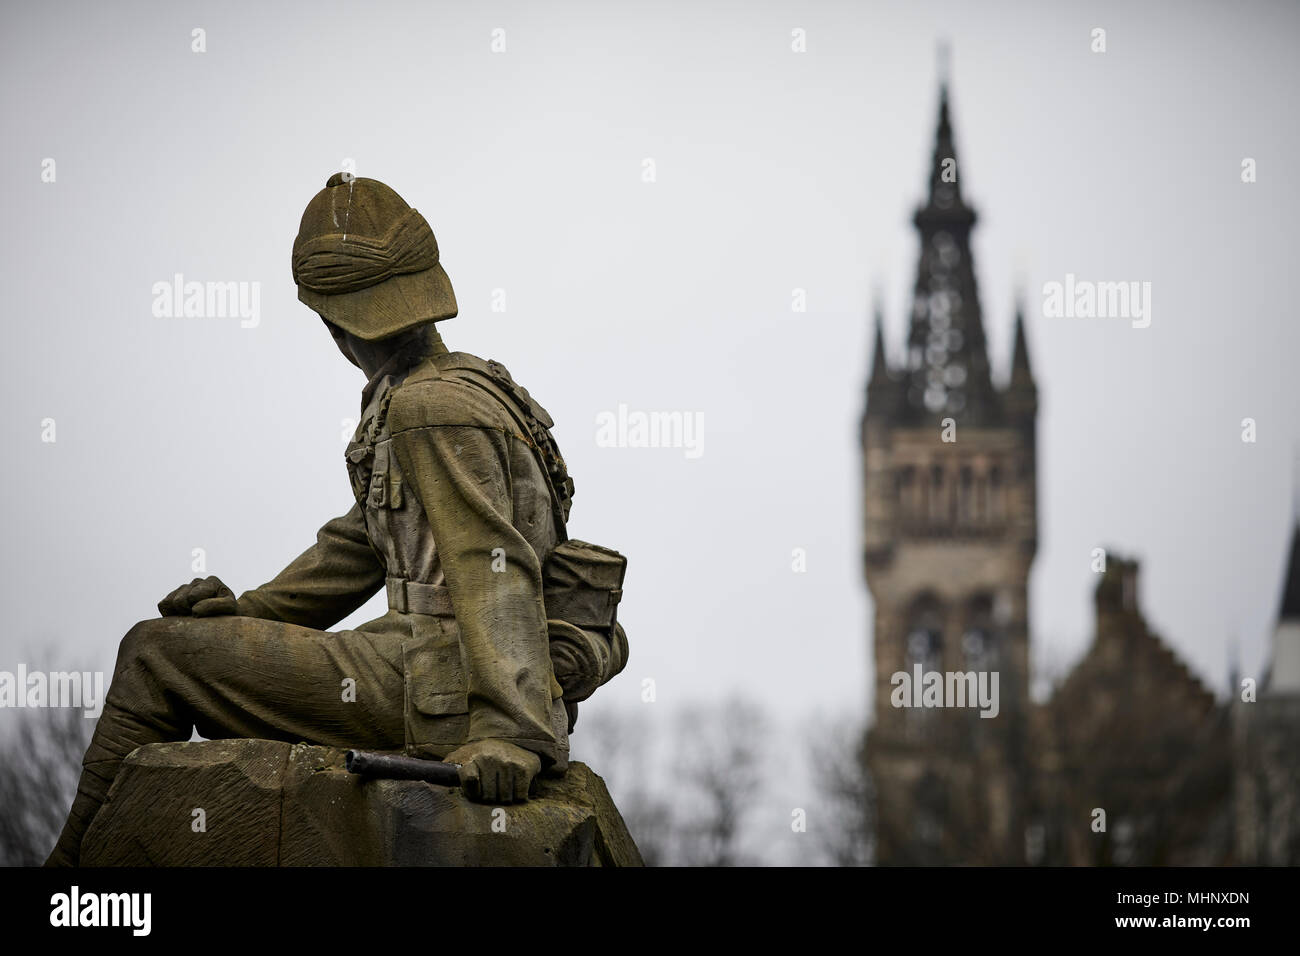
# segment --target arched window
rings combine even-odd
[[[998,669],[1001,649],[1000,637],[995,627],[992,596],[985,592],[973,597],[967,604],[961,641],[962,667],[963,671],[990,672]]]
[[[918,858],[914,862],[923,864],[937,862],[936,856],[944,837],[944,823],[949,817],[949,804],[947,791],[942,779],[932,771],[927,771],[915,785],[912,794],[912,814],[913,830]]]
[[[933,594],[925,593],[914,601],[909,614],[904,657],[905,667],[910,675],[915,664],[921,664],[923,672],[942,669],[942,648],[943,606]]]
[[[916,686],[918,667],[923,681],[925,673],[943,671],[944,650],[943,631],[946,608],[932,592],[924,592],[915,599],[909,609],[903,657],[903,668],[916,693],[921,688]],[[903,710],[904,733],[913,740],[925,740],[937,726],[939,709],[925,706],[911,706]]]

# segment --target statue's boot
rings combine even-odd
[[[84,836],[105,798],[121,762],[120,758],[85,763],[74,801],[57,843],[44,865],[49,867],[78,866],[81,843]]]

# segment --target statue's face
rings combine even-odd
[[[368,378],[372,377],[400,351],[409,350],[418,358],[427,348],[427,327],[418,326],[386,339],[371,341],[362,339],[333,324],[321,316],[340,351],[349,362],[361,370]]]
[[[349,346],[350,335],[321,316],[322,320],[325,324],[340,351],[348,361],[356,367],[361,368],[361,364]]]

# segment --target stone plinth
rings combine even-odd
[[[461,790],[415,781],[363,779],[345,771],[344,750],[264,740],[243,739],[151,745],[138,749],[125,761],[105,803],[83,841],[82,866],[439,866],[640,866],[643,861],[601,778],[583,764],[574,762],[562,778],[540,780],[535,798],[523,804],[496,806],[468,801]]]

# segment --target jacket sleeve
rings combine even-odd
[[[238,614],[245,616],[282,621],[318,629],[328,629],[362,605],[384,585],[385,569],[369,542],[360,505],[354,505],[348,513],[326,523],[318,532],[316,544],[304,551],[270,582],[242,594],[237,600]]]
[[[556,742],[551,723],[552,675],[539,557],[514,525],[510,463],[513,443],[518,441],[495,399],[475,386],[446,379],[407,384],[395,394],[389,412],[392,446],[408,488],[416,494],[430,523],[459,630],[465,657],[469,719],[468,742],[495,737],[536,752],[548,763],[556,758]]]

